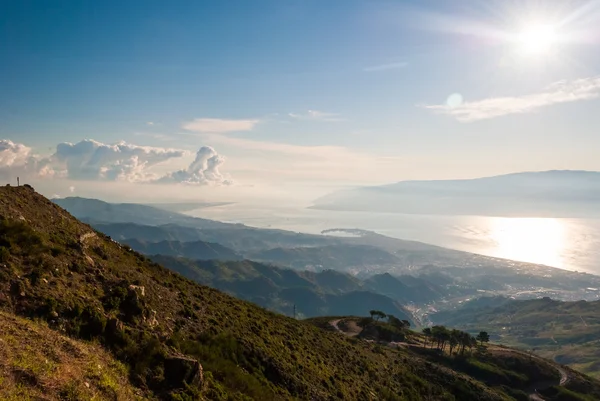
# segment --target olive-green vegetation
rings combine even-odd
[[[399,349],[319,329],[311,324],[273,313],[182,277],[96,232],[29,188],[2,187],[0,193],[0,238],[2,262],[0,266],[0,311],[36,320],[62,335],[85,342],[89,341],[109,352],[122,363],[131,383],[144,395],[171,400],[270,400],[293,399],[328,400],[336,399],[361,400],[501,400],[514,399],[511,380],[506,388],[454,367],[422,347]],[[86,399],[78,387],[58,395],[64,399]],[[403,320],[401,328],[396,321],[380,322],[406,332]],[[599,384],[589,380],[586,389],[595,391]],[[32,382],[44,390],[46,379]],[[52,371],[38,377],[54,379]],[[30,344],[43,350],[44,343]],[[528,373],[519,371],[513,374],[526,377]],[[570,392],[581,393],[578,389],[567,387]]]
[[[76,400],[135,400],[148,399],[150,395],[133,386],[128,380],[128,369],[97,344],[92,344],[71,339],[52,330],[43,324],[39,324],[4,312],[0,312],[0,400],[44,400],[53,399]]]
[[[534,300],[518,301],[499,298],[485,298],[468,303],[464,307],[451,311],[441,312],[432,316],[433,321],[462,328],[472,333],[482,328],[493,334],[492,340],[499,341],[505,344],[536,352],[538,354],[600,378],[600,301],[588,302],[584,301],[572,302],[562,302],[546,298]]]

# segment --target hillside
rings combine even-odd
[[[396,349],[346,337],[266,310],[196,283],[170,271],[96,232],[29,188],[1,187],[0,192],[0,257],[3,263],[0,272],[0,309],[5,312],[33,318],[55,330],[84,341],[93,340],[128,366],[131,382],[143,392],[162,399],[261,400],[303,399],[318,400],[344,399],[349,400],[508,400],[512,391],[489,377],[471,376],[441,360],[432,360],[410,349]],[[513,365],[516,375],[524,375],[521,382],[510,380],[516,386],[524,386],[533,378]],[[586,394],[600,394],[600,383],[587,380]],[[583,391],[568,383],[569,391]],[[583,396],[565,399],[592,400]],[[31,347],[42,348],[40,341]]]
[[[569,217],[600,216],[596,205],[600,197],[600,172],[588,171],[546,171],[542,172],[524,172],[484,178],[453,180],[405,181],[381,186],[362,187],[334,192],[316,200],[313,208],[329,210],[364,211],[425,214],[549,217]]]
[[[85,399],[108,400],[118,399],[123,401],[148,399],[149,395],[134,387],[128,380],[128,371],[126,366],[117,361],[100,346],[71,339],[39,324],[0,311],[0,400],[12,400]]]
[[[394,300],[383,295],[364,290],[359,280],[345,274],[331,270],[319,272],[289,270],[252,261],[194,261],[182,258],[174,258],[162,255],[155,255],[150,258],[158,263],[197,282],[223,291],[239,298],[247,300],[274,311],[291,316],[296,312],[297,317],[310,317],[328,315],[344,315],[363,314],[367,305],[415,323],[412,314]]]
[[[446,324],[469,330],[485,329],[497,334],[496,341],[534,351],[539,354],[575,368],[583,372],[600,377],[600,301],[590,302],[561,302],[546,298],[542,299],[518,301],[501,298],[484,298],[464,304],[463,308],[438,313],[430,317],[435,323]]]
[[[333,333],[324,332],[308,324],[275,314],[212,289],[198,285],[126,249],[74,219],[62,209],[28,188],[2,187],[0,191],[0,214],[3,218],[0,253],[5,263],[0,279],[1,309],[47,321],[54,328],[75,337],[96,340],[130,366],[132,380],[138,385],[166,399],[167,394],[184,392],[208,399],[288,399],[295,398],[321,400],[333,398],[356,399],[380,398],[415,400],[422,399],[421,394],[432,394],[433,399],[467,399],[472,393],[485,400],[501,400],[501,396],[481,383],[466,379],[449,371],[426,368],[417,361],[396,364],[397,354],[392,352],[374,353],[365,345],[351,343]],[[202,361],[203,375],[199,371],[189,357]],[[191,387],[184,387],[183,381],[191,382]]]

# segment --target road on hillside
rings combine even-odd
[[[538,382],[531,385],[533,392],[529,394],[529,399],[535,401],[546,401],[545,398],[541,397],[538,392],[538,388],[540,390],[547,388],[557,384],[555,382],[542,381],[544,382]],[[561,386],[565,386],[568,382],[570,378],[567,371],[563,368],[557,365],[552,364],[551,366],[557,370],[560,376],[560,379],[558,385]],[[524,352],[512,349],[505,348],[501,348],[503,351],[522,354],[526,354]],[[543,362],[548,363],[548,361],[536,355],[527,354],[530,358],[534,358]]]

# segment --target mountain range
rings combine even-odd
[[[317,209],[425,214],[508,216],[519,217],[599,217],[600,212],[596,205],[600,199],[600,171],[561,171],[529,172],[511,174],[485,178],[454,180],[406,181],[386,185],[363,187],[338,191],[317,199],[312,207]]]

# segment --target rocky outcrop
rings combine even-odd
[[[164,360],[164,375],[169,387],[174,388],[180,388],[185,387],[185,384],[197,387],[201,387],[203,383],[203,369],[201,364],[197,360],[181,355],[174,355]]]

